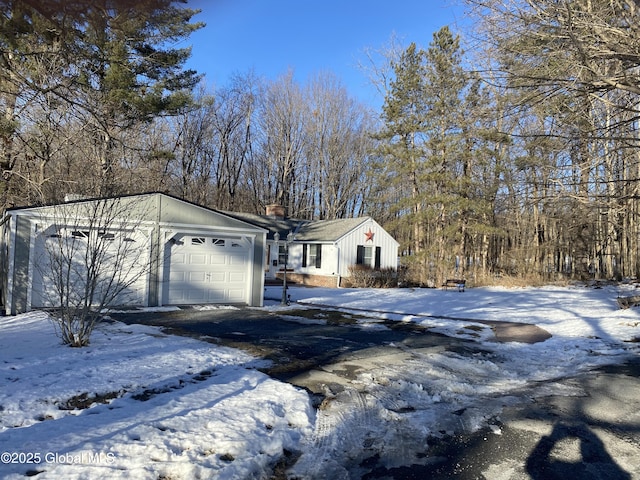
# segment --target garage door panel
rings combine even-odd
[[[210,258],[210,264],[213,265],[225,265],[227,262],[227,258],[225,255],[217,254],[215,255],[211,255]]]
[[[205,265],[206,263],[206,255],[204,254],[190,254],[189,257],[189,264],[192,265]]]
[[[229,301],[225,298],[225,292],[223,291],[218,291],[212,290],[214,291],[209,292],[209,300],[208,298],[209,303],[224,303],[225,301]]]
[[[190,288],[182,291],[186,291],[188,300],[195,302],[203,302],[206,300],[207,294],[206,290],[197,288]]]
[[[221,283],[225,282],[226,278],[226,276],[225,272],[215,272],[209,275],[212,282],[217,283]]]
[[[236,265],[243,266],[245,265],[247,260],[247,256],[245,255],[233,254],[229,256],[229,261],[230,265]]]
[[[250,289],[249,276],[251,246],[250,242],[216,235],[211,237],[200,235],[196,236],[182,235],[167,244],[168,253],[165,268],[165,278],[169,278],[163,294],[163,304],[224,303],[247,303]]]
[[[230,272],[229,277],[229,282],[232,283],[240,283],[244,284],[246,280],[246,275],[242,272]]]
[[[229,292],[229,300],[232,302],[240,302],[244,300],[244,289],[230,289]]]
[[[189,272],[189,281],[193,283],[202,283],[206,282],[206,273],[204,272],[199,271],[195,271],[193,272]]]

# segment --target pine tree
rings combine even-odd
[[[445,275],[459,276],[463,274],[464,258],[463,246],[468,212],[471,207],[468,201],[471,186],[469,157],[465,149],[465,140],[463,136],[465,121],[463,108],[468,81],[468,77],[462,66],[462,53],[458,37],[453,35],[446,25],[435,33],[426,54],[425,81],[429,107],[425,115],[427,136],[425,169],[423,173],[423,181],[426,186],[424,202],[427,206],[427,221],[430,226],[429,259],[436,267],[436,281],[444,280]]]
[[[15,107],[26,107],[38,96],[47,95],[73,109],[75,119],[86,125],[85,131],[93,136],[95,159],[102,167],[102,191],[93,193],[109,194],[113,185],[112,170],[116,163],[115,150],[120,133],[141,122],[146,122],[159,115],[175,112],[190,101],[190,91],[200,79],[196,71],[184,70],[184,64],[190,54],[190,48],[175,48],[180,43],[203,24],[190,22],[197,10],[177,6],[187,0],[147,0],[140,2],[121,0],[100,0],[91,2],[43,1],[14,0],[0,4],[0,102],[4,114],[0,126],[0,163],[4,178],[11,178],[16,149],[15,140],[20,132],[19,113]]]
[[[471,170],[470,153],[465,153],[463,106],[469,80],[462,66],[462,55],[458,37],[454,37],[447,26],[436,32],[427,52],[411,44],[394,65],[394,77],[383,107],[384,127],[378,137],[381,142],[382,167],[379,169],[387,180],[388,190],[393,197],[390,202],[397,211],[397,230],[407,233],[405,245],[418,267],[417,275],[420,283],[433,284],[442,280],[445,275],[452,274],[464,254],[465,223],[470,209],[470,187]]]
[[[76,39],[79,56],[70,60],[77,65],[78,74],[74,79],[85,100],[83,106],[93,125],[104,179],[103,188],[109,193],[113,163],[114,144],[120,130],[165,113],[174,113],[190,102],[190,90],[196,85],[200,78],[194,70],[183,70],[183,66],[190,54],[190,48],[176,48],[172,46],[203,25],[189,23],[196,10],[174,7],[175,0],[147,0],[141,3],[133,3],[126,0],[102,0],[93,3],[79,19],[78,28],[82,33]]]
[[[423,195],[420,179],[425,152],[425,112],[428,107],[426,102],[424,60],[425,52],[412,43],[393,65],[395,77],[391,84],[383,106],[383,115],[384,127],[377,137],[381,142],[380,151],[382,163],[379,169],[382,182],[387,185],[390,197],[388,201],[397,216],[396,231],[405,232],[403,249],[415,255],[424,250]]]

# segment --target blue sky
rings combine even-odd
[[[192,56],[187,66],[205,74],[207,83],[219,86],[225,86],[234,73],[242,74],[252,70],[259,76],[274,79],[292,69],[297,81],[304,84],[309,77],[320,72],[331,71],[343,82],[351,96],[371,104],[380,104],[365,74],[357,65],[365,60],[364,49],[377,49],[387,45],[393,33],[407,46],[412,41],[426,49],[435,31],[448,24],[455,32],[458,24],[463,21],[463,9],[453,6],[454,0],[189,0],[187,6],[203,10],[193,20],[206,22],[207,26],[191,36]]]

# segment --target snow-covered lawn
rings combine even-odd
[[[291,288],[292,299],[368,313],[360,328],[383,328],[378,319],[416,322],[435,331],[473,340],[486,354],[465,354],[453,352],[418,352],[400,365],[381,360],[353,381],[354,388],[341,393],[342,397],[315,413],[306,391],[273,379],[255,369],[265,363],[241,351],[188,338],[165,335],[155,328],[103,322],[94,333],[90,347],[77,349],[61,346],[46,315],[38,312],[0,319],[0,478],[22,478],[27,471],[42,471],[37,479],[52,478],[209,478],[232,479],[259,478],[273,468],[285,451],[303,453],[296,470],[302,477],[318,468],[341,477],[344,460],[334,453],[351,437],[359,435],[390,465],[409,453],[396,451],[399,437],[424,443],[428,435],[455,431],[462,422],[470,431],[486,424],[514,394],[531,384],[552,380],[604,364],[620,362],[640,349],[632,340],[640,337],[640,309],[619,310],[615,296],[634,293],[632,286],[595,288],[577,286],[517,289],[479,288],[462,293],[438,290],[367,290]],[[534,323],[550,332],[554,337],[538,344],[495,343],[487,326],[469,329],[475,319]],[[378,428],[362,416],[388,422]],[[266,297],[279,298],[277,289],[269,288]],[[281,309],[277,302],[268,302],[267,310]],[[361,461],[347,451],[351,462]],[[389,431],[389,422],[398,427]]]
[[[241,351],[186,338],[165,335],[155,328],[115,323],[101,324],[94,333],[90,347],[78,349],[62,346],[53,333],[53,326],[43,313],[33,313],[0,320],[0,478],[22,478],[26,471],[44,470],[37,478],[133,478],[142,479],[249,478],[268,469],[283,455],[283,449],[296,450],[302,436],[310,434],[315,413],[305,392],[274,380],[254,369],[261,362]],[[110,403],[98,403],[87,409],[75,409],[67,402],[76,397],[114,396]]]

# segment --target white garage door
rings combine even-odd
[[[132,229],[99,230],[88,227],[61,227],[51,226],[36,237],[33,252],[33,262],[31,306],[35,308],[59,306],[62,297],[71,304],[81,304],[88,291],[94,290],[93,305],[99,305],[105,302],[109,305],[145,305],[147,277],[149,267],[148,236],[143,232]]]
[[[189,304],[232,303],[248,303],[250,287],[251,245],[247,239],[221,236],[184,235],[175,237],[167,245],[168,252],[163,295],[163,303],[171,305]]]

